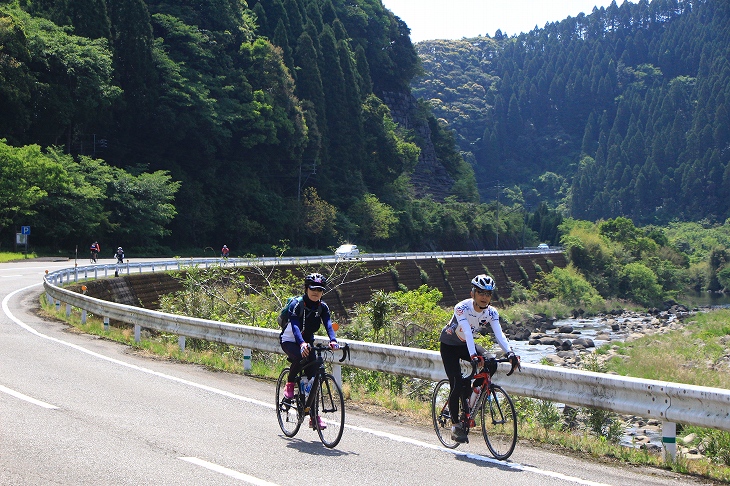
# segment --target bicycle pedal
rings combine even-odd
[[[475,425],[475,420],[473,419],[469,419],[469,428],[471,428],[475,427],[476,423]]]

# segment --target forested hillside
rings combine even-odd
[[[494,241],[494,225],[449,216],[447,225],[439,204],[450,194],[455,205],[478,201],[473,171],[459,156],[451,133],[443,131],[427,107],[412,100],[409,85],[420,66],[406,26],[377,0],[253,0],[167,1],[155,0],[0,0],[0,172],[5,191],[0,196],[0,235],[5,246],[20,225],[32,225],[35,244],[67,249],[99,240],[110,246],[201,248],[227,243],[237,255],[288,239],[292,246],[323,250],[348,238],[370,248],[462,248],[469,242]],[[427,150],[443,171],[450,187],[438,187],[441,198],[429,198],[427,185],[413,186],[412,177]],[[408,102],[403,114],[410,126],[395,124],[385,94]]]
[[[455,130],[460,148],[473,164],[483,199],[495,199],[498,185],[510,188],[505,197],[534,206],[544,200],[575,218],[595,221],[601,218],[629,217],[637,224],[663,224],[671,220],[723,222],[730,214],[730,2],[724,0],[642,0],[598,9],[509,38],[501,34],[457,41],[425,41],[416,46],[426,73],[414,81],[414,94],[430,102],[435,114]]]

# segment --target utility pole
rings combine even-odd
[[[522,242],[522,248],[524,251],[525,247],[525,238],[526,226],[528,218],[529,208],[528,206],[523,206],[523,221]]]
[[[496,246],[495,250],[499,250],[499,199],[500,191],[503,186],[500,185],[498,180],[496,185],[497,191],[497,196],[496,219]]]

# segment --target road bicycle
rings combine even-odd
[[[491,378],[500,362],[510,362],[509,358],[492,359],[485,360],[478,373],[476,364],[472,364],[472,374],[462,377],[466,380],[471,380],[472,396],[468,399],[461,398],[462,408],[466,412],[462,414],[461,421],[464,426],[467,436],[470,429],[480,427],[487,446],[494,457],[499,460],[506,460],[513,453],[517,440],[517,414],[513,403],[507,392],[500,386],[492,383]],[[451,439],[452,422],[448,406],[451,390],[449,379],[440,381],[435,387],[432,398],[432,415],[434,428],[441,443],[447,448],[456,448],[460,443]],[[515,369],[522,369],[516,360],[507,376],[511,375]]]
[[[328,345],[316,344],[310,348],[310,356],[301,361],[306,364],[295,380],[296,386],[293,398],[289,399],[285,398],[285,390],[290,368],[285,368],[281,373],[278,380],[276,394],[276,404],[277,416],[280,427],[285,436],[292,437],[296,435],[308,415],[310,419],[309,426],[316,430],[322,443],[329,448],[334,448],[339,442],[343,434],[345,415],[344,399],[341,388],[333,376],[326,371],[325,361],[334,359],[334,351]],[[309,389],[307,389],[308,380],[305,371],[313,367],[317,368]],[[349,359],[349,344],[341,346],[342,356],[339,362]]]

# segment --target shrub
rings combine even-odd
[[[658,283],[656,274],[648,267],[642,263],[634,262],[624,266],[619,275],[619,288],[622,295],[629,296],[638,303],[647,306],[657,305],[661,300],[663,295],[662,288]]]
[[[535,287],[539,289],[541,293],[550,298],[557,298],[569,305],[577,306],[584,305],[594,305],[600,302],[602,299],[598,293],[571,263],[565,268],[555,268],[549,273],[544,276],[542,280],[536,283]]]

